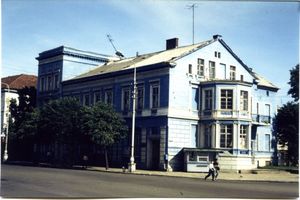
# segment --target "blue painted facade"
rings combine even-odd
[[[61,72],[59,89],[51,91],[43,91],[39,89],[39,100],[41,104],[48,98],[57,98],[61,96],[75,96],[85,105],[92,105],[97,101],[103,101],[112,105],[125,119],[129,128],[131,129],[133,78],[133,68],[137,68],[137,84],[138,92],[137,97],[135,149],[135,158],[138,168],[174,170],[181,170],[185,168],[183,148],[193,148],[203,156],[210,160],[217,156],[223,169],[249,169],[268,164],[271,160],[274,149],[272,144],[273,138],[271,131],[271,119],[276,108],[273,98],[276,94],[278,88],[255,73],[239,59],[222,39],[216,38],[198,44],[176,48],[117,61],[100,61],[106,63],[74,78],[63,80],[63,73],[65,60],[46,63],[40,61],[52,60],[46,56],[52,52],[39,56],[39,79],[57,71]],[[129,161],[130,133],[129,138],[115,145],[112,151],[112,160],[116,163],[122,165]],[[81,59],[87,59],[83,55]]]

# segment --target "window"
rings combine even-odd
[[[215,51],[215,57],[217,58],[221,58],[221,52],[219,52]]]
[[[44,91],[45,89],[45,79],[43,76],[40,81],[40,91]]]
[[[199,76],[204,76],[204,59],[202,59],[198,58],[197,73]]]
[[[192,144],[192,147],[199,147],[199,142],[198,129],[198,125],[194,124],[192,124],[191,127],[191,136],[192,142],[191,140]]]
[[[247,142],[248,125],[241,125],[240,128],[240,148],[245,149],[247,148],[247,144],[248,140]]]
[[[49,76],[47,78],[47,90],[51,90],[52,88],[52,78],[53,77]]]
[[[270,151],[270,135],[269,134],[265,134],[265,151]]]
[[[210,148],[211,146],[211,130],[212,126],[208,124],[205,124],[204,129],[204,135],[205,139],[204,143],[205,141],[204,146],[206,148]]]
[[[198,88],[192,88],[192,110],[198,110],[199,108],[199,92]]]
[[[142,110],[144,106],[144,90],[143,86],[139,86],[137,89],[137,108],[138,110]]]
[[[265,104],[265,114],[268,116],[270,116],[271,112],[270,114],[270,105],[269,104]]]
[[[209,61],[209,77],[210,79],[214,79],[215,77],[215,62],[211,61]]]
[[[99,91],[95,92],[94,93],[94,104],[98,103],[97,102],[101,101],[101,92]]]
[[[113,104],[113,93],[112,89],[108,89],[110,90],[106,90],[105,93],[105,103],[111,105]]]
[[[85,106],[89,106],[90,104],[90,95],[89,94],[85,94],[83,98],[83,105]]]
[[[232,148],[232,141],[233,129],[233,125],[231,124],[223,124],[221,125],[220,126],[220,147],[223,148]]]
[[[233,106],[232,102],[233,104],[233,90],[227,90],[223,89],[225,90],[221,90],[221,109],[231,109],[233,108],[232,104]]]
[[[236,67],[234,66],[230,66],[230,80],[236,80]]]
[[[188,73],[191,74],[192,74],[192,64],[189,64],[188,67]]]
[[[245,81],[244,80],[244,76],[242,74],[240,77],[241,82]]]
[[[151,95],[150,103],[151,101],[151,108],[158,108],[159,106],[159,85],[157,84],[153,84],[151,85],[151,89],[150,93],[151,91],[150,97]]]
[[[240,94],[240,110],[244,111],[248,111],[248,91],[241,91]]]
[[[123,88],[122,93],[122,110],[125,111],[129,111],[130,107],[130,92],[129,88]]]
[[[54,77],[54,89],[58,89],[59,87],[59,78],[58,74],[55,74]]]
[[[212,90],[205,90],[204,96],[205,100],[204,107],[205,110],[211,110],[212,108]]]

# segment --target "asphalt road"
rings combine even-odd
[[[251,182],[241,181],[216,181],[188,178],[182,178],[158,176],[151,176],[127,174],[114,173],[80,170],[61,169],[34,167],[11,165],[1,165],[1,197],[8,198],[96,198],[118,198],[122,197],[129,198],[165,198],[169,197],[176,198],[184,197],[207,198],[249,198],[253,199],[264,198],[298,198],[298,183]]]

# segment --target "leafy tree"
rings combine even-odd
[[[289,83],[291,87],[288,92],[288,94],[289,94],[293,97],[295,101],[298,101],[299,99],[299,64],[297,65],[291,70],[290,71],[290,81]]]
[[[106,168],[107,169],[109,168],[108,159],[108,151],[107,153],[108,148],[120,140],[120,139],[125,137],[127,133],[127,128],[124,124],[126,123],[120,116],[120,115],[115,112],[112,107],[108,105],[101,102],[99,102],[94,106],[88,108],[85,114],[83,126],[85,130],[89,135],[92,141],[96,144],[104,148]]]
[[[287,146],[288,148],[287,152],[288,154],[288,161],[292,163],[292,165],[297,165],[299,156],[298,154],[299,128],[299,107],[298,103],[289,102],[279,109],[277,114],[274,119],[273,124],[274,131],[277,133],[277,136],[279,144],[283,147]]]
[[[49,144],[57,142],[61,145],[66,144],[68,148],[68,154],[66,158],[67,164],[71,164],[74,160],[74,150],[80,142],[81,137],[83,137],[81,130],[81,121],[83,114],[83,108],[80,103],[76,98],[65,97],[57,100],[51,101],[40,108],[38,134],[39,138],[42,143],[47,143]]]

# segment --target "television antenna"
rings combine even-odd
[[[117,50],[113,43],[113,40],[110,34],[107,34],[107,37],[108,39],[115,51],[115,53],[118,57],[123,58],[124,56],[122,53]]]
[[[195,4],[189,5],[187,5],[188,10],[189,9],[192,9],[192,22],[193,20],[192,27],[192,35],[193,39],[192,37],[193,41],[192,39],[194,45],[194,12],[195,8],[199,7],[196,5],[198,4],[193,3]]]

